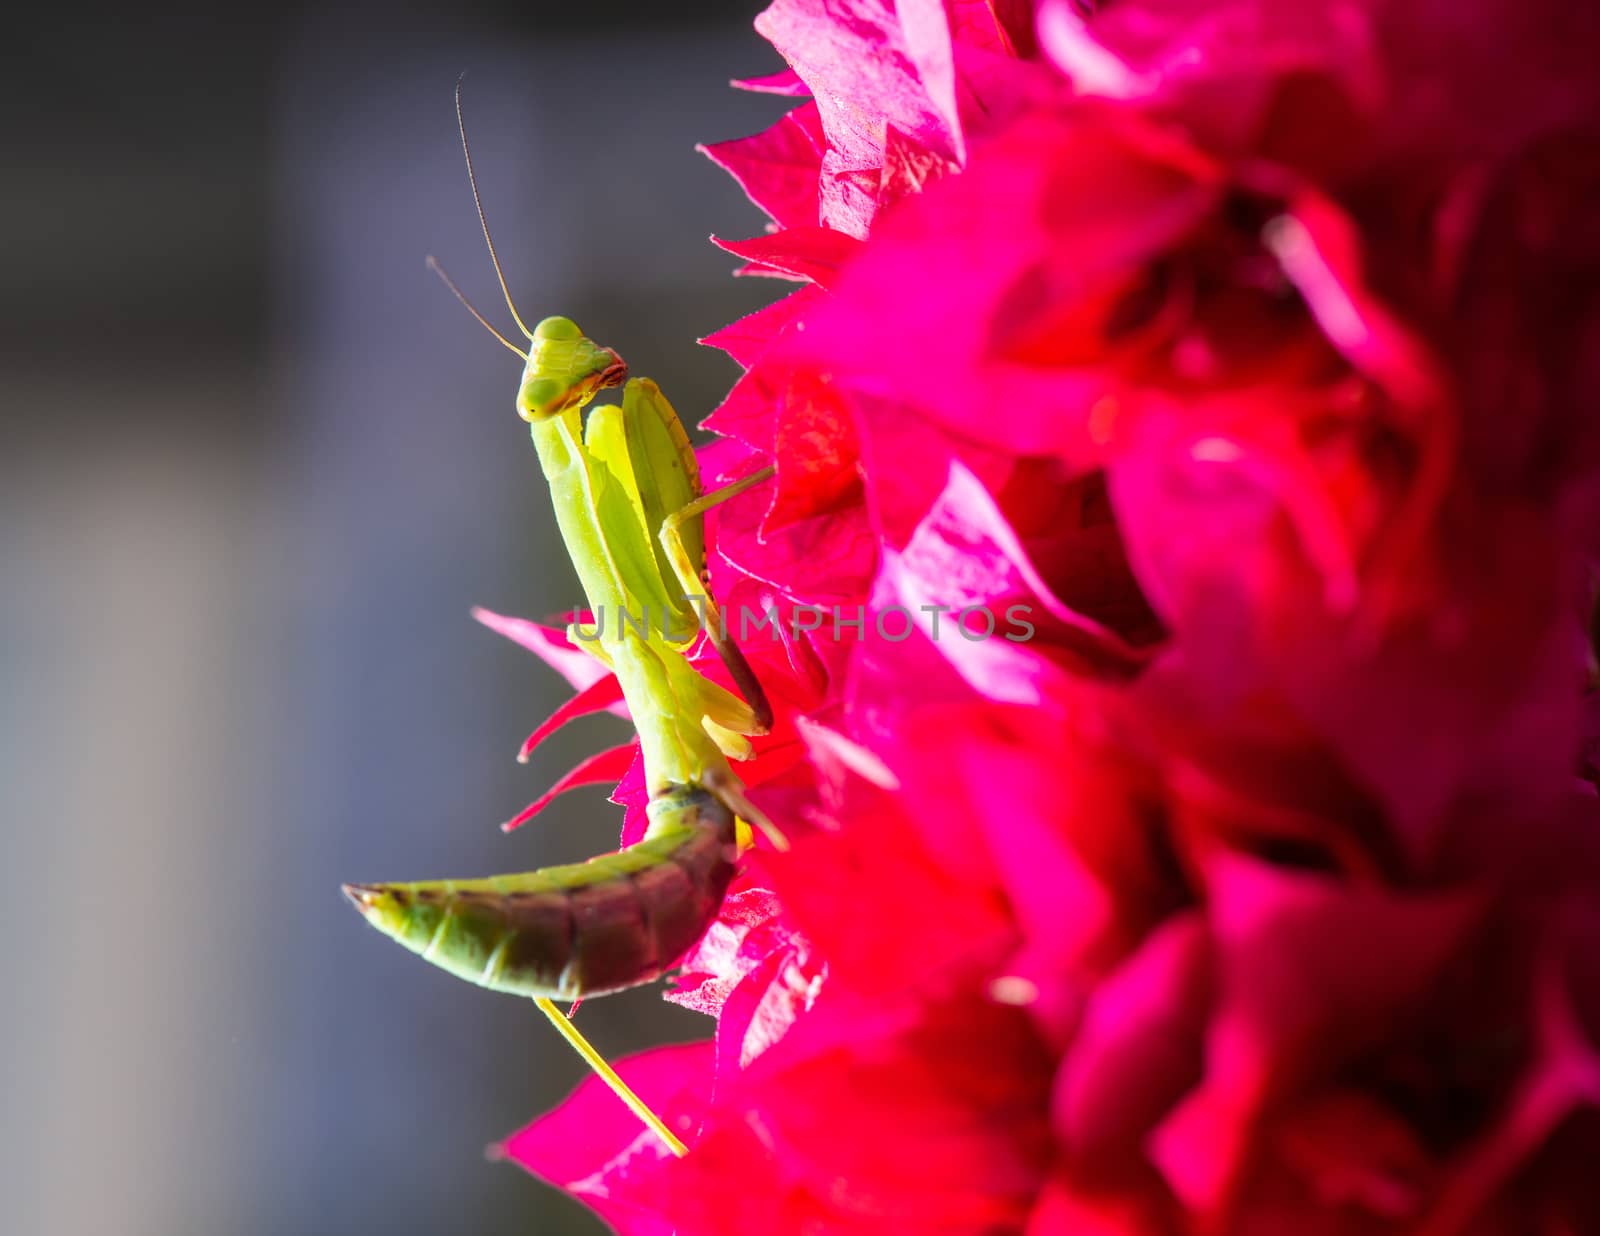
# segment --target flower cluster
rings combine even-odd
[[[624,1234],[795,1232],[1155,1236],[1165,1234],[1600,1232],[1600,815],[1600,718],[1589,624],[1600,539],[1600,16],[1554,0],[1115,0],[777,0],[756,21],[791,69],[745,86],[804,99],[768,132],[708,148],[773,221],[766,235],[718,244],[797,291],[711,337],[745,372],[709,423],[708,475],[731,480],[772,462],[777,480],[713,515],[712,586],[726,605],[897,608],[925,622],[1025,603],[1037,632],[1026,642],[796,632],[751,651],[781,722],[747,767],[752,796],[793,840],[789,853],[757,852],[669,997],[718,1017],[715,1041],[636,1056],[620,1068],[692,1146],[676,1161],[593,1084],[505,1143],[506,1154],[585,1199]],[[613,705],[603,679],[587,677],[574,709]],[[615,779],[628,757],[600,756],[576,780]],[[560,662],[558,639],[514,631]]]

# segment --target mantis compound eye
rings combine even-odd
[[[519,392],[517,403],[520,416],[530,423],[550,416],[562,410],[573,391],[570,385],[551,377],[537,377],[525,382]]]
[[[533,330],[533,338],[537,340],[564,341],[577,340],[582,334],[579,328],[571,319],[560,316],[551,316],[540,321]]]

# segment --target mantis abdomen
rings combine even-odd
[[[735,869],[737,842],[735,814],[710,793],[699,788],[675,787],[650,802],[651,827],[643,840],[622,850],[581,863],[479,879],[345,886],[345,891],[372,925],[424,958],[466,980],[502,992],[567,1000],[604,994],[655,979],[699,939],[717,913]]]

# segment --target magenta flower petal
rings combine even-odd
[[[1103,116],[1084,108],[1066,117],[1034,117],[975,152],[965,172],[940,182],[887,217],[838,283],[836,300],[817,312],[791,347],[798,360],[821,359],[872,396],[889,394],[915,407],[953,438],[983,441],[999,433],[1013,454],[1049,454],[1089,462],[1101,452],[1091,411],[1113,386],[1094,344],[1117,330],[1116,315],[1141,282],[1140,264],[1193,228],[1212,209],[1219,193],[1218,169],[1167,134],[1127,116]],[[1081,182],[1104,187],[1094,195],[1080,192]]]
[[[1130,1160],[1139,1160],[1143,1141],[1174,1103],[1199,1082],[1203,1068],[1203,1036],[1213,997],[1210,944],[1203,920],[1192,914],[1173,919],[1149,936],[1138,951],[1096,989],[1056,1080],[1053,1106],[1055,1126],[1077,1175],[1092,1182],[1097,1174],[1117,1175]]]
[[[1600,1149],[1600,706],[1595,703],[1594,577],[1600,549],[1600,249],[1597,245],[1600,19],[1552,0],[1349,0],[1301,7],[1264,0],[1040,0],[988,0],[775,0],[758,22],[792,68],[746,86],[805,101],[763,133],[707,149],[775,223],[765,236],[720,243],[753,273],[801,280],[794,294],[708,337],[745,371],[705,426],[724,437],[700,457],[708,487],[772,467],[776,479],[707,515],[709,581],[777,712],[738,776],[791,846],[758,840],[668,998],[717,1018],[715,1043],[629,1063],[693,1139],[675,1162],[591,1086],[525,1134],[521,1157],[629,1231],[1066,1236],[1484,1236],[1600,1230],[1591,1175]],[[559,632],[489,617],[576,681],[580,711],[614,688]],[[626,747],[598,756],[554,788],[618,772],[626,844],[646,829],[647,783]],[[729,677],[702,646],[694,663],[715,682]]]
[[[953,41],[959,46],[968,46],[1011,57],[1031,54],[1034,42],[1034,28],[1032,6],[1028,0],[948,0],[946,5]]]
[[[1289,213],[1271,222],[1266,233],[1267,243],[1328,339],[1355,367],[1378,383],[1394,400],[1400,414],[1415,417],[1437,415],[1446,385],[1427,346],[1388,309],[1362,277],[1363,251],[1354,221],[1327,199],[1306,191],[1292,198]]]
[[[759,537],[769,539],[787,526],[838,513],[848,520],[857,515],[861,497],[858,441],[850,406],[823,376],[791,368],[778,352],[782,340],[803,331],[810,309],[822,301],[823,293],[813,286],[745,319],[708,340],[747,360],[750,369],[704,426],[735,437],[774,459],[778,478],[759,528]]]
[[[624,776],[635,760],[637,752],[636,742],[608,749],[586,759],[562,776],[546,791],[521,811],[500,826],[503,832],[511,832],[532,820],[557,797],[573,789],[588,785],[617,782]]]
[[[1252,1125],[1265,1104],[1312,1079],[1326,1078],[1392,1033],[1397,1023],[1416,1014],[1481,911],[1481,899],[1457,894],[1401,898],[1386,893],[1346,891],[1314,877],[1294,876],[1232,858],[1214,868],[1213,881],[1221,1003],[1206,1042],[1206,1080],[1155,1133],[1154,1153],[1177,1194],[1199,1213],[1221,1214],[1229,1206],[1251,1144]]]
[[[700,342],[723,350],[746,370],[751,369],[787,328],[804,318],[823,298],[822,290],[814,285],[808,285],[771,304],[703,338]]]
[[[745,240],[733,241],[712,237],[713,242],[725,250],[750,261],[756,273],[772,273],[813,282],[826,288],[834,284],[844,266],[860,248],[859,241],[845,233],[821,226],[791,226],[782,231]]]
[[[942,1236],[972,1236],[1020,1227],[1043,1172],[1050,1142],[1038,1088],[1048,1063],[1020,1012],[971,999],[871,1011],[821,1000],[778,1045],[761,1055],[717,1106],[729,1116],[712,1120],[683,1167],[679,1217],[682,1230],[711,1234],[763,1231],[922,1232]],[[748,1186],[729,1189],[730,1179]]]
[[[1392,809],[1410,847],[1429,847],[1443,807],[1473,786],[1498,793],[1538,791],[1529,809],[1561,789],[1559,770],[1573,766],[1579,699],[1571,688],[1582,652],[1570,614],[1571,564],[1560,559],[1548,528],[1527,514],[1486,513],[1473,523],[1473,553],[1406,580],[1435,616],[1413,617],[1377,646],[1359,633],[1373,621],[1360,610],[1362,545],[1351,533],[1352,513],[1364,519],[1381,496],[1355,490],[1349,513],[1330,503],[1346,463],[1327,443],[1317,459],[1296,440],[1258,446],[1235,437],[1226,459],[1204,449],[1207,438],[1176,416],[1146,419],[1136,448],[1112,470],[1113,492],[1137,574],[1181,643],[1199,691],[1216,703],[1270,687],[1285,694]]]
[[[957,169],[958,165],[941,154],[928,150],[891,127],[885,132],[883,166],[879,178],[877,193],[881,207],[909,194],[919,193],[946,174]]]
[[[673,1162],[670,1150],[597,1078],[587,1078],[559,1107],[508,1137],[493,1152],[579,1197],[625,1236],[670,1236],[674,1229],[665,1209],[670,1193],[664,1170]],[[659,1048],[616,1061],[617,1072],[683,1141],[692,1144],[710,1098],[714,1046],[707,1042]]]
[[[885,556],[883,578],[900,606],[912,615],[973,687],[996,702],[1040,704],[1060,694],[1061,672],[1116,678],[1129,677],[1147,662],[1151,653],[1063,603],[1040,577],[1019,539],[982,485],[961,463],[952,463],[947,486],[902,553]]]
[[[610,675],[610,671],[594,657],[569,640],[565,626],[550,626],[519,618],[501,615],[482,607],[474,607],[471,612],[475,619],[490,629],[532,652],[566,679],[575,690],[582,691]],[[577,622],[592,626],[593,616],[586,611],[577,611],[565,616],[568,622]]]
[[[821,830],[798,841],[782,863],[773,865],[776,889],[791,917],[830,967],[830,983],[866,993],[898,991],[933,974],[970,971],[998,963],[1015,950],[1019,937],[1003,898],[983,881],[973,879],[971,848],[957,855],[949,843],[928,844],[921,835],[922,822],[905,814],[917,806],[857,776],[847,776],[834,792],[841,797],[835,811],[850,822],[849,830]],[[954,832],[971,836],[974,822],[951,810],[943,821]],[[932,787],[927,787],[928,799],[938,799]]]
[[[743,444],[765,455],[770,455],[774,446],[776,431],[776,415],[774,407],[779,387],[765,367],[758,365],[738,380],[721,403],[701,422],[700,428]]]
[[[1577,1165],[1593,1155],[1596,1140],[1593,1121],[1600,1110],[1600,1047],[1593,1038],[1592,1011],[1587,1024],[1581,1004],[1590,1003],[1569,986],[1568,968],[1552,940],[1536,962],[1531,988],[1533,1050],[1528,1065],[1510,1095],[1502,1118],[1469,1149],[1431,1217],[1440,1230],[1464,1226],[1490,1206],[1496,1193],[1513,1184],[1542,1158],[1554,1161],[1546,1175],[1554,1185],[1542,1202],[1556,1229],[1564,1225],[1573,1231],[1586,1231],[1600,1214],[1594,1190]],[[1577,937],[1569,942],[1583,956],[1590,982],[1578,988],[1585,995],[1592,993],[1594,945],[1600,940],[1600,923],[1591,904]]]
[[[850,518],[860,511],[862,486],[858,467],[859,447],[850,409],[829,386],[797,376],[789,384],[780,406],[775,449],[777,472],[775,492],[763,522],[762,534],[769,537],[784,527],[817,517],[839,512]]]
[[[1024,1236],[1177,1236],[1184,1231],[1178,1207],[1153,1184],[1135,1191],[1099,1192],[1078,1189],[1064,1172],[1046,1183],[1024,1231]]]
[[[826,971],[812,960],[809,948],[790,935],[788,943],[774,944],[763,953],[758,963],[744,975],[729,994],[720,1011],[717,1032],[719,1078],[732,1079],[786,1035],[802,1014],[810,1010],[822,987]]]
[[[964,436],[958,437],[901,401],[851,391],[851,400],[857,411],[862,467],[871,514],[878,534],[888,548],[903,548],[946,486],[952,459],[957,460],[991,492],[1002,492],[1018,466],[1018,458],[1003,440],[984,442]]]
[[[863,599],[877,558],[877,543],[863,510],[834,511],[808,519],[794,520],[770,533],[764,528],[765,512],[756,494],[749,503],[737,498],[719,509],[715,517],[716,534],[715,551],[738,575],[768,583],[789,601],[818,608],[814,625],[816,630],[831,622],[835,607],[848,608]]]
[[[619,845],[625,847],[642,840],[649,823],[647,811],[648,791],[641,755],[635,742],[635,756],[610,798],[612,802],[625,808],[623,825]]]
[[[1581,727],[1582,731],[1581,757],[1584,774],[1592,783],[1600,784],[1600,691],[1591,691],[1584,697]]]
[[[771,74],[752,78],[735,79],[730,84],[736,88],[753,92],[802,97],[809,95],[809,89],[796,73],[790,67]]]
[[[1181,115],[1215,146],[1240,149],[1262,139],[1266,113],[1280,98],[1285,82],[1327,75],[1339,90],[1355,96],[1330,117],[1346,123],[1346,137],[1366,138],[1361,130],[1349,133],[1357,112],[1378,103],[1382,78],[1376,55],[1376,31],[1362,5],[1280,5],[1267,0],[1234,0],[1210,5],[1188,0],[1146,0],[1135,6],[1110,5],[1088,18],[1073,0],[1041,0],[1038,29],[1042,48],[1083,94],[1142,102],[1154,110]],[[1324,114],[1302,110],[1296,152],[1325,156],[1316,146],[1333,135],[1321,126]],[[1320,95],[1312,95],[1325,108],[1334,104]]]
[[[701,151],[736,180],[751,199],[781,228],[814,227],[819,222],[818,178],[826,146],[816,103],[805,103],[782,117],[775,125],[760,134],[699,147]]]
[[[726,900],[716,922],[682,960],[675,987],[665,993],[667,999],[716,1018],[737,983],[763,962],[772,949],[786,942],[787,932],[774,942],[771,927],[782,922],[782,906],[771,889],[751,888],[732,892]]]
[[[525,739],[518,754],[519,760],[526,760],[547,737],[573,719],[599,711],[614,710],[622,701],[621,688],[614,676],[609,674],[580,691],[560,706]]]
[[[960,162],[965,145],[957,114],[954,71],[947,20],[939,0],[914,0],[894,6],[883,0],[847,0],[841,5],[816,0],[776,0],[756,20],[756,29],[771,41],[816,96],[829,148],[822,163],[821,222],[853,236],[865,237],[878,207],[876,189],[884,162],[884,133],[890,127],[944,158]]]
[[[922,630],[915,615],[896,612],[898,602],[884,573],[880,571],[865,609],[870,615],[863,638],[852,646],[847,675],[843,679],[844,706],[850,737],[865,746],[881,763],[920,749],[918,742],[905,734],[911,718],[928,708],[977,698],[944,651]]]

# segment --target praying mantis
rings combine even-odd
[[[768,732],[773,715],[759,681],[724,627],[705,586],[704,511],[771,478],[770,466],[710,494],[702,493],[695,455],[679,418],[654,381],[631,377],[617,352],[592,342],[568,317],[547,317],[529,331],[515,307],[490,235],[467,143],[458,83],[456,105],[474,203],[505,302],[529,346],[521,349],[488,322],[430,257],[429,263],[478,321],[525,362],[516,408],[530,428],[562,536],[599,630],[576,641],[614,672],[638,733],[648,792],[648,826],[642,841],[586,862],[479,879],[344,885],[344,891],[371,925],[436,965],[482,987],[532,997],[572,1045],[676,1154],[686,1151],[552,1003],[611,992],[653,980],[690,948],[714,920],[734,872],[746,823],[761,828],[781,847],[783,840],[746,797],[729,761],[750,754],[749,738]],[[703,628],[744,699],[702,676],[686,656]],[[621,385],[623,401],[584,410],[601,390]]]

